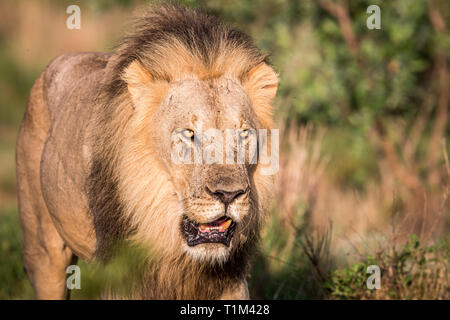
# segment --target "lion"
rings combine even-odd
[[[256,250],[262,221],[271,195],[273,177],[261,174],[261,163],[207,164],[203,163],[175,164],[171,159],[173,131],[183,142],[186,148],[194,147],[196,134],[202,129],[215,128],[220,131],[236,128],[244,137],[250,129],[269,129],[273,127],[272,102],[278,88],[278,76],[266,57],[244,33],[229,28],[210,14],[176,5],[153,6],[137,20],[135,30],[126,36],[113,53],[69,53],[56,57],[39,76],[33,85],[18,137],[16,151],[19,213],[23,231],[24,265],[37,299],[63,299],[67,297],[66,268],[80,258],[88,262],[107,262],[113,253],[117,241],[124,240],[148,246],[156,260],[133,298],[154,299],[249,299],[247,282],[252,258]]]

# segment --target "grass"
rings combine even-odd
[[[360,262],[340,270],[333,270],[324,284],[329,293],[330,298],[337,299],[448,299],[450,292],[448,273],[448,264],[450,257],[450,252],[448,244],[443,242],[435,245],[425,245],[413,234],[409,240],[400,248],[385,248],[376,252],[374,256],[367,256]],[[367,288],[366,283],[368,278],[367,268],[372,265],[379,266],[381,271],[380,288],[371,290]]]
[[[32,289],[25,272],[24,269],[22,257],[22,234],[16,207],[11,207],[2,210],[0,213],[0,299],[29,299],[33,297],[32,293]]]
[[[448,243],[443,241],[433,245],[427,245],[421,242],[418,237],[413,235],[406,243],[399,247],[380,247],[371,255],[361,256],[359,262],[338,268],[325,256],[329,253],[330,243],[326,242],[327,235],[319,235],[315,240],[309,235],[306,226],[297,230],[294,246],[287,252],[281,253],[286,248],[287,240],[282,234],[279,221],[272,218],[268,223],[261,250],[256,258],[249,282],[250,291],[253,299],[448,299],[450,292],[448,273],[448,265],[450,254]],[[10,208],[0,213],[0,290],[0,299],[30,299],[34,296],[24,270],[22,256],[21,231],[17,211],[14,207]],[[143,252],[135,248],[123,247],[121,252],[107,266],[89,265],[83,261],[78,261],[81,271],[81,290],[72,290],[71,299],[95,299],[103,297],[108,288],[120,288],[119,292],[123,294],[131,291]],[[378,265],[381,269],[381,290],[369,290],[365,284],[369,276],[366,269],[370,265]]]

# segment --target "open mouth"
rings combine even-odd
[[[185,216],[183,216],[182,223],[182,231],[185,238],[189,246],[195,246],[199,244],[210,243],[221,243],[227,246],[229,246],[232,236],[233,236],[236,225],[232,219],[226,216],[224,216],[214,221],[207,223],[199,223],[195,221],[191,220]]]

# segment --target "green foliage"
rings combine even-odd
[[[375,153],[368,143],[364,135],[356,135],[353,129],[346,127],[338,127],[334,128],[329,128],[323,139],[323,152],[329,156],[332,160],[329,164],[327,168],[330,177],[343,186],[347,186],[359,190],[364,190],[368,180],[377,175],[377,161]]]
[[[359,63],[343,39],[338,21],[322,9],[317,2],[309,1],[278,0],[280,1],[245,0],[237,1],[184,1],[190,4],[211,10],[250,33],[262,49],[272,54],[272,60],[282,79],[278,96],[283,105],[279,105],[279,113],[294,116],[301,122],[309,121],[332,124],[346,124],[365,130],[375,116],[396,115],[414,115],[420,106],[413,101],[417,98],[417,89],[423,79],[424,73],[431,65],[432,53],[437,45],[424,1],[415,1],[410,3],[378,1],[353,1],[349,3],[349,8],[352,26],[359,44]],[[367,13],[365,8],[375,3],[381,7],[381,30],[369,30],[366,26]],[[439,42],[448,44],[448,36]]]
[[[21,118],[22,118],[28,96],[28,92],[38,74],[38,73],[33,70],[24,70],[23,66],[20,65],[10,51],[0,43],[0,96],[2,97],[0,100],[0,125],[17,125]]]
[[[352,265],[346,268],[342,269],[335,270],[330,273],[329,279],[324,284],[324,288],[329,289],[331,298],[348,299],[359,299],[361,295],[360,291],[367,287],[366,282],[368,276],[366,272],[368,265],[376,264],[367,262],[360,262]],[[369,288],[367,291],[370,294]]]
[[[145,263],[148,253],[145,249],[126,242],[119,244],[115,255],[106,264],[96,263],[89,264],[84,261],[79,261],[81,277],[81,289],[75,289],[71,291],[71,299],[92,299],[107,298],[109,293],[114,293],[114,296],[108,298],[120,298],[126,296],[130,296],[135,286],[141,284],[145,269]]]
[[[5,299],[15,299],[32,298],[32,289],[25,273],[22,257],[22,233],[17,212],[15,209],[8,209],[4,211],[0,210],[0,300]]]
[[[373,299],[377,298],[390,299],[448,299],[450,288],[448,276],[448,265],[450,261],[450,251],[447,242],[434,245],[424,245],[416,235],[412,235],[409,240],[398,250],[394,248],[385,248],[373,256],[367,256],[364,261],[352,265],[346,268],[331,271],[328,279],[323,286],[328,290],[331,298],[340,299]],[[371,290],[367,288],[366,282],[370,274],[365,273],[369,265],[378,265],[381,270],[381,288],[377,290]]]

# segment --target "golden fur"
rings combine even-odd
[[[213,17],[200,12],[171,5],[153,7],[138,20],[135,32],[128,36],[97,73],[101,76],[101,85],[83,103],[94,105],[89,121],[89,143],[85,143],[83,159],[89,163],[90,170],[80,191],[85,189],[92,225],[85,228],[95,232],[95,252],[81,255],[87,259],[94,257],[108,260],[117,241],[125,238],[147,246],[156,260],[150,260],[146,276],[147,282],[134,297],[145,298],[173,298],[204,299],[225,297],[248,298],[245,279],[248,274],[250,260],[258,239],[259,227],[271,193],[272,177],[261,175],[260,166],[240,166],[178,167],[168,162],[167,154],[170,143],[165,140],[164,130],[180,122],[180,115],[194,114],[189,121],[196,122],[198,117],[206,117],[206,112],[196,106],[210,104],[210,107],[229,116],[219,118],[224,122],[248,123],[259,129],[269,129],[272,125],[271,101],[275,96],[278,82],[276,74],[259,51],[244,34],[225,27]],[[199,222],[206,221],[223,210],[222,205],[200,190],[221,185],[232,175],[231,187],[247,186],[250,191],[230,205],[228,212],[239,225],[229,248],[215,243],[190,247],[185,245],[178,226],[183,213]],[[58,231],[69,227],[58,223],[61,219],[55,217],[64,213],[49,211]],[[77,239],[66,238],[59,232],[64,242],[77,254]],[[174,101],[186,101],[186,105],[170,113]],[[189,177],[193,169],[205,174],[205,178]],[[48,202],[53,201],[52,195],[44,190],[44,199]],[[222,105],[237,105],[243,105],[237,110]],[[51,73],[55,67],[51,65],[46,72]],[[52,185],[52,178],[44,185]]]

